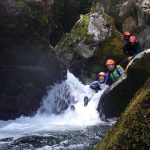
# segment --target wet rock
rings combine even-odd
[[[94,149],[95,150],[118,149],[149,149],[150,145],[149,140],[149,134],[150,126],[149,128],[150,121],[149,117],[150,113],[150,78],[148,78],[143,86],[136,93],[132,99],[128,106],[122,114],[115,125],[110,129],[104,138]]]
[[[66,75],[66,69],[64,65],[58,60],[49,47],[49,32],[51,29],[51,24],[48,23],[51,19],[51,8],[53,4],[53,0],[35,0],[18,0],[20,1],[12,0],[2,0],[0,3],[0,33],[1,31],[0,38],[0,119],[8,120],[9,119],[13,119],[22,115],[28,116],[34,114],[37,110],[40,105],[42,98],[46,93],[47,87],[53,85],[57,82],[60,82],[65,79]]]
[[[137,55],[137,57],[131,61],[127,68],[127,78],[123,79],[121,79],[109,88],[102,97],[99,104],[99,111],[103,111],[100,113],[104,113],[106,116],[107,117],[118,117],[124,110],[127,106],[133,96],[138,89],[145,83],[148,78],[150,74],[150,67],[149,69],[150,63],[150,50],[147,50],[141,53],[142,54]]]

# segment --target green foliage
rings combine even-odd
[[[89,24],[90,18],[90,14],[85,14],[87,15],[80,15],[80,20],[76,23],[71,32],[72,35],[76,38],[80,40],[84,38],[85,37],[87,33],[87,29]]]
[[[101,143],[97,145],[94,149],[97,150],[109,150],[126,149],[138,150],[137,149],[145,150],[150,148],[150,141],[149,143],[150,137],[150,89],[150,78],[141,89],[137,92],[129,105],[118,121],[109,131],[101,142]]]

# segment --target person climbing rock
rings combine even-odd
[[[109,85],[111,85],[119,79],[120,77],[125,75],[125,71],[120,65],[116,65],[114,60],[112,59],[110,59],[106,61],[106,65],[108,69],[108,72],[106,74],[106,81],[105,81],[107,85],[111,86]]]
[[[129,41],[129,37],[130,39],[131,33],[128,31],[124,31],[126,32],[123,32],[124,41],[124,45],[126,45]]]
[[[137,54],[139,54],[142,50],[141,45],[137,40],[136,36],[132,36],[129,38],[129,42],[126,43],[123,49],[123,52],[127,55],[129,63]]]
[[[97,92],[99,90],[103,90],[104,89],[106,85],[105,81],[106,77],[106,73],[104,72],[100,72],[98,75],[98,81],[95,81],[90,84],[90,88],[96,91]]]

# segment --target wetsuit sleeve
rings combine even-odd
[[[94,90],[101,90],[100,85],[99,87],[98,81],[95,81],[90,84],[90,88]]]
[[[138,42],[137,41],[136,53],[132,56],[134,57],[142,51],[142,48],[140,43]]]

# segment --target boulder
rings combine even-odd
[[[85,15],[81,15],[79,20],[76,23],[69,34],[66,34],[62,39],[56,46],[54,49],[54,51],[58,56],[61,61],[65,62],[71,72],[76,76],[82,81],[83,81],[84,83],[92,81],[91,76],[95,78],[94,74],[105,70],[105,63],[106,59],[111,58],[121,60],[122,54],[121,47],[122,49],[122,41],[121,34],[117,31],[115,26],[114,19],[106,14],[102,11],[97,12],[93,12]]]
[[[75,52],[79,55],[84,58],[88,58],[93,57],[95,53],[98,49],[98,44],[103,42],[107,40],[111,37],[113,33],[112,32],[114,25],[114,20],[112,18],[105,14],[104,14],[95,13],[91,14],[89,19],[89,23],[87,27],[87,33],[84,34],[86,34],[83,38],[77,45],[75,49]],[[81,20],[79,22],[80,24],[83,20],[83,18],[82,17]]]
[[[126,72],[127,70],[127,78],[125,78],[121,79],[110,87],[103,95],[100,100],[98,109],[100,112],[101,113],[105,114],[106,117],[118,117],[124,110],[127,106],[133,96],[138,89],[145,83],[148,78],[150,74],[150,49],[148,49],[138,55],[131,61],[127,67]]]
[[[136,93],[132,99],[130,103],[126,109],[122,114],[115,125],[110,129],[106,135],[102,140],[97,146],[95,146],[94,150],[99,150],[126,149],[145,149],[145,150],[150,148],[150,144],[149,140],[150,134],[149,135],[150,125],[149,127],[150,121],[150,117],[149,119],[150,113],[150,78],[148,79],[147,79],[145,84]]]

